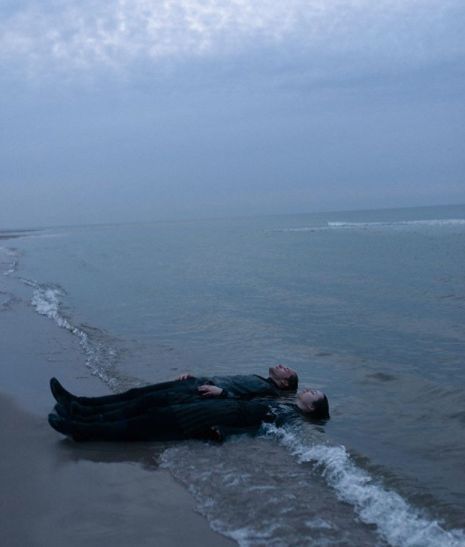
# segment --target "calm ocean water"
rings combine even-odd
[[[200,374],[267,373],[267,367],[280,361],[298,370],[302,384],[322,388],[329,396],[333,417],[324,428],[306,424],[282,431],[271,426],[256,439],[237,437],[218,447],[190,441],[153,449],[162,464],[191,489],[212,527],[246,545],[465,545],[465,206],[459,206],[202,221],[79,227],[52,229],[2,244],[10,249],[9,275],[30,288],[31,306],[80,338],[88,367],[114,390],[173,377],[184,370]]]

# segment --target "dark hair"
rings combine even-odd
[[[318,419],[329,419],[330,415],[329,414],[329,403],[326,395],[324,393],[323,397],[316,400],[313,404],[313,410],[309,414],[311,418]]]
[[[294,391],[296,391],[298,387],[298,376],[294,371],[294,374],[288,378],[287,379],[288,384],[287,386],[287,390]]]

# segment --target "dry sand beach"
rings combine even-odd
[[[53,403],[48,386],[48,379],[55,374],[74,390],[92,394],[105,393],[106,387],[87,370],[76,338],[44,318],[34,314],[26,298],[10,293],[11,278],[1,275],[0,280],[0,330],[1,334],[0,403],[0,481],[1,501],[0,524],[1,544],[10,547],[76,545],[99,546],[155,545],[164,546],[196,544],[221,546],[235,544],[212,531],[203,517],[195,512],[194,502],[189,493],[172,478],[167,471],[158,468],[156,449],[150,444],[93,444],[79,445],[62,438],[49,428],[46,417]]]

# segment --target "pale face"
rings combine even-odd
[[[323,399],[324,395],[321,391],[311,388],[307,388],[298,393],[296,399],[296,403],[300,410],[307,413],[311,413],[314,409],[314,403],[319,400]]]
[[[296,376],[296,372],[288,367],[281,364],[277,365],[269,368],[269,375],[272,380],[278,385],[284,388],[288,387],[288,380],[292,377]]]

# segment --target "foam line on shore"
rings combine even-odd
[[[393,546],[414,547],[463,547],[465,543],[465,533],[461,530],[446,530],[436,521],[423,516],[397,493],[386,489],[380,484],[376,483],[368,473],[354,463],[344,446],[334,446],[322,444],[309,445],[299,439],[299,435],[287,428],[280,428],[268,423],[265,427],[267,435],[275,438],[293,454],[300,463],[312,462],[320,471],[325,480],[335,491],[339,499],[352,505],[362,521],[368,524],[375,525],[381,537]]]
[[[52,320],[61,328],[65,329],[78,338],[86,359],[86,365],[91,371],[93,375],[97,376],[103,381],[112,389],[118,389],[118,383],[117,376],[112,373],[117,357],[117,353],[115,349],[108,344],[100,341],[96,335],[90,336],[84,329],[84,327],[77,327],[61,312],[62,300],[66,293],[59,285],[44,284],[40,284],[33,280],[21,278],[23,283],[33,288],[33,294],[31,303],[37,313]],[[93,333],[100,332],[98,329],[92,328]]]

